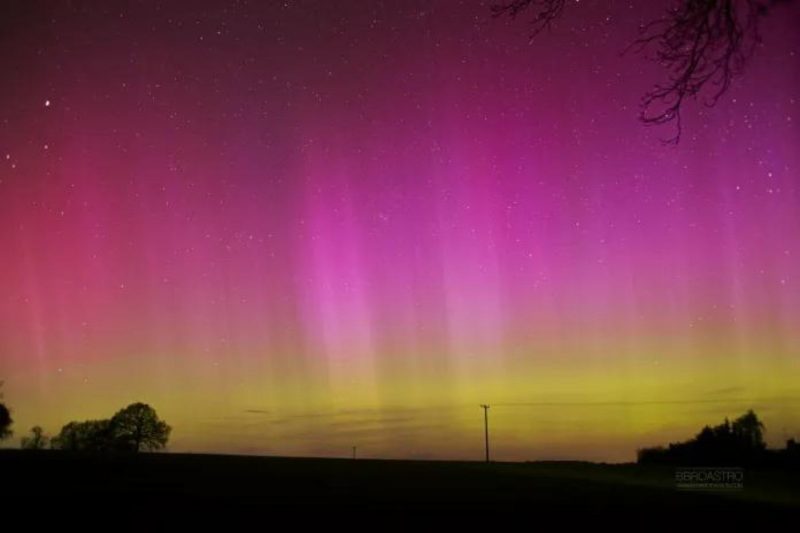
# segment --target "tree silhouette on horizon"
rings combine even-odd
[[[0,440],[4,440],[14,434],[11,428],[13,421],[10,411],[4,402],[0,402]],[[4,398],[2,393],[0,390],[0,399]],[[4,381],[0,381],[0,387],[1,389]]]
[[[147,404],[139,402],[130,405],[116,413],[111,419],[111,423],[114,439],[124,447],[129,448],[133,451],[138,452],[142,450],[157,450],[165,447],[171,431],[171,427],[158,418],[155,410]]]
[[[21,442],[21,448],[28,450],[42,450],[47,448],[50,439],[44,433],[43,429],[39,426],[34,426],[31,430],[30,436],[22,437]]]
[[[59,434],[51,439],[51,447],[55,449],[88,452],[113,451],[126,452],[153,451],[165,448],[172,429],[167,423],[159,419],[154,408],[144,403],[136,402],[120,410],[111,419],[91,420],[79,422],[73,421],[63,426]]]
[[[694,438],[684,442],[670,444],[666,447],[660,446],[638,450],[638,463],[686,464],[684,465],[698,464],[710,465],[717,464],[748,464],[762,462],[766,456],[766,445],[764,440],[765,426],[752,409],[731,422],[726,418],[722,424],[715,426],[705,426]]]

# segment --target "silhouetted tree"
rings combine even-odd
[[[709,88],[707,105],[713,107],[729,87],[732,79],[742,71],[747,59],[760,41],[759,26],[761,20],[774,5],[794,0],[674,0],[664,15],[640,28],[640,37],[632,44],[632,48],[647,55],[667,70],[667,80],[655,86],[643,96],[640,120],[647,125],[676,124],[675,135],[665,142],[678,143],[682,129],[681,109],[686,99],[699,96],[705,88]],[[550,26],[555,19],[563,14],[566,0],[511,0],[492,6],[494,16],[507,15],[514,18],[523,13],[531,15],[531,39]]]
[[[41,450],[48,447],[49,437],[43,434],[43,429],[39,426],[34,426],[31,430],[31,435],[27,437],[22,437],[21,442],[21,448],[29,450]]]
[[[11,418],[10,411],[4,403],[0,402],[0,440],[10,437],[14,432],[10,429],[13,423],[13,419]],[[2,386],[4,381],[0,381],[0,389]],[[4,398],[3,397],[2,392],[0,392],[0,399]]]
[[[120,448],[138,452],[142,450],[155,450],[163,448],[167,443],[171,431],[171,427],[159,419],[154,409],[145,403],[134,403],[116,413],[110,420],[115,441]]]
[[[776,465],[785,468],[787,467],[792,468],[792,467],[800,470],[800,444],[793,438],[791,438],[786,441],[786,447],[782,450],[778,450],[775,454],[775,461]]]
[[[10,437],[14,433],[10,428],[13,423],[10,413],[9,409],[2,403],[0,403],[0,440]]]
[[[757,450],[763,450],[766,446],[763,437],[765,429],[763,424],[752,410],[751,410],[734,421],[731,427],[731,432],[736,440],[742,443],[743,446]]]
[[[58,449],[69,451],[87,451],[91,452],[113,450],[115,446],[110,420],[92,420],[80,422],[71,422],[63,426],[59,434],[51,439],[51,448]]]
[[[59,433],[52,438],[50,442],[51,449],[70,450],[72,451],[77,450],[79,441],[76,428],[77,422],[70,422],[62,427]]]

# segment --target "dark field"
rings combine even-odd
[[[579,515],[672,517],[679,513],[703,513],[709,516],[771,518],[784,514],[800,516],[800,486],[796,472],[745,470],[744,489],[725,493],[700,493],[675,490],[673,468],[564,462],[502,463],[320,459],[178,454],[141,454],[137,456],[83,456],[57,452],[35,452],[0,450],[0,465],[7,509],[40,507],[46,516],[82,515],[126,517],[113,528],[123,530],[152,515],[186,522],[215,518],[223,520],[295,515],[301,520],[322,518],[345,513],[358,514],[379,512],[398,517],[409,513],[432,512],[458,523],[497,513],[535,516]]]

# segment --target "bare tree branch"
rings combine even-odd
[[[732,79],[740,73],[759,40],[758,23],[768,8],[766,0],[683,0],[680,5],[669,10],[664,17],[642,28],[642,34],[631,47],[646,54],[650,48],[655,48],[652,58],[668,71],[668,81],[656,85],[642,97],[640,119],[645,125],[675,124],[675,134],[664,142],[675,144],[679,142],[682,131],[682,106],[686,99],[699,96],[706,87],[710,91],[705,102],[708,107],[715,105],[730,86]]]
[[[491,9],[493,16],[497,17],[507,15],[514,19],[522,12],[533,11],[534,15],[531,21],[532,30],[529,38],[533,40],[537,35],[550,26],[551,22],[557,18],[562,14],[566,0],[512,0],[506,3],[493,5]]]
[[[676,0],[676,5],[668,10],[664,16],[643,26],[640,31],[640,37],[629,47],[651,58],[667,70],[667,81],[656,85],[642,97],[640,119],[645,125],[660,125],[675,123],[675,134],[664,142],[677,144],[682,132],[682,107],[687,99],[697,97],[709,90],[705,104],[710,107],[715,105],[730,86],[732,79],[741,73],[747,60],[760,41],[759,23],[773,5],[793,0]],[[493,16],[508,15],[514,18],[521,13],[530,10],[534,12],[532,38],[546,28],[563,12],[565,0],[515,0],[492,7]]]

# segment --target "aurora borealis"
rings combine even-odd
[[[556,458],[631,460],[637,447],[689,437],[699,426],[754,408],[764,420],[771,446],[800,434],[800,36],[800,9],[790,2],[765,20],[763,40],[744,71],[714,108],[688,102],[680,145],[659,142],[672,133],[637,122],[638,98],[664,74],[644,57],[620,54],[643,23],[660,13],[669,2],[575,2],[553,28],[528,43],[525,22],[491,18],[488,1],[330,2],[198,2],[3,2],[0,35],[0,375],[19,435],[37,423],[53,434],[68,420],[98,417],[134,401],[147,401],[174,427],[171,450],[346,457],[354,444],[365,457],[482,458],[482,403],[490,403],[493,455],[508,460]]]

